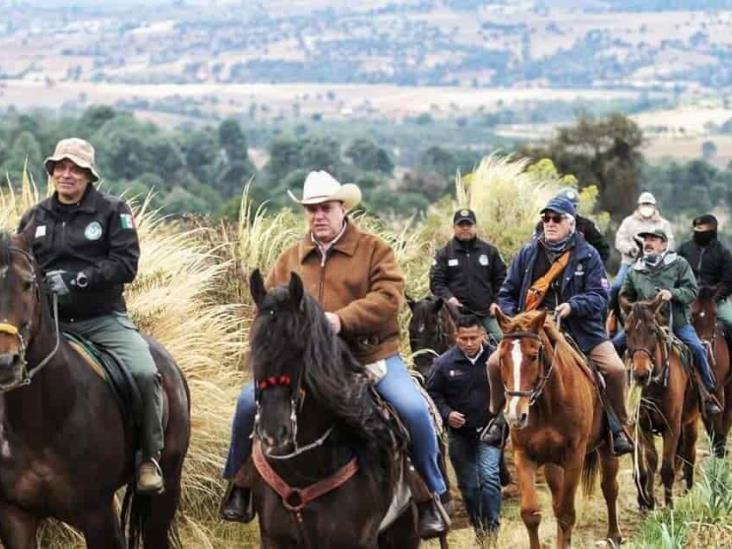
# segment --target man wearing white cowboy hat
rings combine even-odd
[[[55,188],[55,193],[26,212],[21,219],[19,230],[31,238],[32,250],[45,276],[46,287],[58,295],[59,319],[69,329],[109,349],[117,355],[133,376],[142,397],[142,459],[137,471],[137,490],[144,493],[160,493],[163,489],[163,477],[158,463],[163,447],[162,406],[160,379],[148,345],[128,316],[123,295],[124,285],[132,282],[136,276],[140,252],[138,239],[131,211],[125,201],[98,191],[92,184],[100,179],[95,163],[93,146],[83,139],[69,138],[58,142],[53,155],[45,160],[44,166]]]
[[[437,438],[426,403],[414,384],[399,353],[400,330],[397,317],[403,297],[404,279],[391,247],[376,236],[363,232],[347,216],[347,212],[360,202],[361,192],[355,184],[341,184],[326,171],[313,171],[305,179],[302,200],[287,191],[292,199],[303,206],[309,230],[303,239],[281,254],[268,276],[266,286],[271,288],[288,282],[291,272],[297,272],[302,278],[306,291],[319,300],[334,333],[342,337],[359,362],[366,365],[380,362],[385,369],[384,377],[375,385],[379,394],[397,410],[410,432],[413,462],[435,496],[430,504],[421,505],[419,531],[424,538],[437,536],[449,528],[449,520],[439,499],[447,500],[447,488],[439,468]],[[254,384],[250,383],[243,390],[239,398],[233,425],[231,446],[224,474],[225,478],[232,479],[249,457],[255,413]],[[223,519],[247,522],[254,518],[250,489],[232,484],[222,505]]]

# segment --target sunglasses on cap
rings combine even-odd
[[[554,222],[552,223],[558,224],[562,222],[564,218],[564,214],[555,214],[547,212],[541,215],[541,221],[545,223]]]

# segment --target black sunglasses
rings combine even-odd
[[[541,215],[541,220],[545,223],[553,222],[557,224],[561,223],[564,218],[565,217],[561,214],[553,214],[545,213]]]

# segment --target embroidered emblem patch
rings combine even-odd
[[[35,234],[35,238],[39,238],[47,236],[46,235],[46,226],[44,225],[40,225],[36,227]]]
[[[489,262],[486,254],[481,254],[479,257],[479,261],[480,265],[485,266],[487,266]]]
[[[101,238],[102,234],[102,227],[100,223],[95,220],[87,225],[84,232],[84,236],[89,240],[97,240]]]
[[[469,216],[469,211],[467,210],[461,210],[460,215],[463,216]]]
[[[121,214],[120,216],[120,220],[122,229],[134,229],[135,227],[133,218],[131,214]]]
[[[449,259],[448,262],[448,266],[450,267],[454,267],[459,265],[459,263],[458,259]]]

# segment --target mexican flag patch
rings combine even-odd
[[[135,228],[133,218],[131,214],[121,214],[120,216],[120,220],[122,229],[133,229]]]

